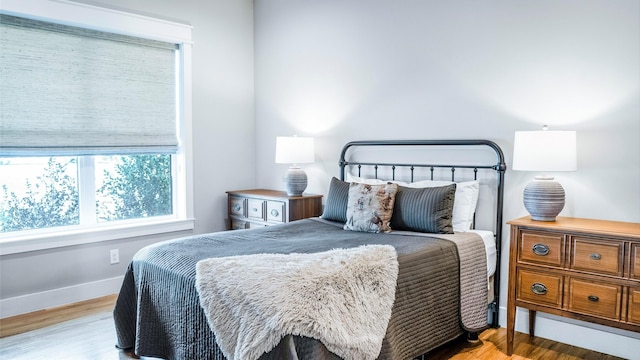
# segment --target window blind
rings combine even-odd
[[[177,58],[178,46],[175,44],[17,17],[1,14],[0,19],[0,156],[37,156],[146,153],[170,153],[177,151]]]

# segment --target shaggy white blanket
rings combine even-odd
[[[337,249],[319,253],[303,254],[262,254],[205,259],[196,264],[196,284],[202,307],[220,348],[228,359],[252,360],[271,350],[288,334],[306,336],[320,340],[328,350],[345,359],[375,359],[380,352],[394,301],[398,267],[397,256],[394,248],[389,245],[368,245],[355,248]]]

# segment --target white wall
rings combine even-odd
[[[226,190],[255,187],[255,167],[253,73],[253,4],[251,0],[213,0],[204,2],[197,0],[170,1],[146,0],[106,0],[84,2],[155,17],[193,24],[193,127],[195,228],[193,233],[203,233],[225,229],[226,207]],[[161,236],[132,238],[85,245],[15,254],[0,257],[0,305],[2,317],[118,292],[121,279],[133,254],[143,246],[162,240],[191,234],[191,232],[180,232]],[[109,249],[120,248],[120,264],[109,265]]]
[[[635,222],[640,222],[640,9],[638,0],[500,1],[455,0],[447,1],[337,0],[315,1],[283,0],[255,0],[255,41],[256,157],[258,186],[282,189],[281,178],[287,166],[274,164],[275,136],[295,134],[315,136],[317,162],[305,167],[310,178],[308,192],[326,194],[330,177],[338,174],[337,160],[343,143],[364,139],[407,139],[486,138],[501,145],[510,167],[515,130],[539,130],[544,123],[557,130],[576,130],[578,135],[578,172],[554,174],[567,190],[567,205],[561,215]],[[540,313],[536,331],[540,336],[628,358],[638,357],[640,335],[627,332],[611,336],[611,328],[591,326],[597,330],[557,321],[552,317]],[[522,203],[522,190],[534,173],[507,171],[504,220],[527,215]],[[508,230],[503,240],[503,275],[508,271]],[[518,315],[518,330],[526,332],[524,311]],[[500,288],[506,294],[506,275]],[[504,311],[507,295],[500,299]]]

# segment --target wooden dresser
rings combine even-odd
[[[230,230],[243,229],[267,226],[277,224],[281,224],[300,219],[318,216],[322,215],[322,195],[313,195],[303,194],[303,196],[289,196],[283,191],[260,189],[227,191],[228,197],[228,211]]]
[[[563,217],[558,217],[556,222],[532,221],[528,216],[508,222],[511,231],[507,315],[507,356],[513,353],[516,306],[529,309],[529,334],[534,337],[535,317],[537,311],[633,331],[640,332],[640,223],[631,223]]]

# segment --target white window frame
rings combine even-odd
[[[173,175],[173,194],[175,210],[173,216],[100,224],[94,226],[69,229],[63,227],[46,229],[34,232],[23,232],[0,234],[0,255],[4,255],[46,249],[179,231],[194,229],[193,193],[192,112],[192,26],[176,22],[123,11],[63,0],[1,0],[0,5],[0,12],[6,14],[102,31],[176,43],[180,45],[179,72],[182,81],[178,94],[180,98],[178,113],[180,127],[178,128],[179,150],[173,157],[176,163]]]

